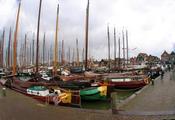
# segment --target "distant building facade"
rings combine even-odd
[[[175,64],[175,52],[173,50],[170,55],[170,60],[171,64]]]
[[[164,51],[161,56],[161,62],[164,64],[168,64],[170,61],[170,54],[167,53],[167,51]]]
[[[130,60],[130,64],[133,65],[137,65],[137,57],[131,57]]]
[[[147,62],[148,56],[146,53],[139,53],[136,59],[137,64],[145,64]]]

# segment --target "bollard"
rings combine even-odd
[[[117,114],[118,113],[117,109],[117,105],[116,101],[117,97],[117,93],[116,92],[112,92],[111,95],[111,104],[112,114]]]
[[[4,86],[2,89],[2,96],[5,97],[6,95],[6,88]]]

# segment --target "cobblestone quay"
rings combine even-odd
[[[126,104],[121,107],[120,108],[120,109],[125,111],[125,113],[132,114],[137,114],[154,115],[171,114],[175,114],[175,71],[173,70],[170,72],[166,72],[163,78],[159,77],[158,78],[154,80],[154,85],[151,85],[151,84],[144,89],[140,94],[136,95],[136,97],[129,101],[130,102]]]

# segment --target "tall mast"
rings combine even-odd
[[[79,66],[79,52],[78,43],[78,39],[76,39],[76,43],[77,55],[77,66]]]
[[[8,49],[8,54],[7,52],[8,58],[7,62],[8,66],[6,67],[10,68],[11,64],[10,66],[10,60],[11,52],[10,54],[11,46],[11,26],[9,32],[9,36]]]
[[[62,58],[61,56],[62,60],[62,65],[64,65],[65,60],[64,56],[65,58],[64,47],[64,40],[62,40],[62,53],[61,54]]]
[[[86,10],[86,22],[85,35],[85,70],[87,70],[88,64],[87,66],[88,62],[88,36],[89,22],[89,0],[88,1],[88,2]]]
[[[114,26],[114,66],[116,69],[116,31]]]
[[[4,57],[4,47],[5,35],[5,30],[4,28],[2,38],[1,51],[1,66],[3,69]]]
[[[119,34],[118,41],[118,46],[119,44],[118,51],[119,51],[118,54],[118,59],[119,57],[118,63],[118,67],[120,71],[120,59],[121,61],[120,54],[120,48],[121,50],[120,45],[120,36]]]
[[[73,51],[72,62],[72,66],[74,66],[75,60],[75,49],[73,47]]]
[[[34,65],[34,59],[35,47],[34,38],[35,36],[33,32],[33,34],[32,47],[32,65]]]
[[[48,51],[47,56],[47,65],[50,66],[50,49],[48,47],[48,49],[47,53]]]
[[[10,51],[11,53],[10,58],[10,62],[11,66],[9,67],[13,67],[13,40],[11,40],[11,42],[10,49],[11,47]],[[11,39],[12,39],[12,38],[11,37]]]
[[[43,64],[44,66],[45,58],[45,34],[44,32],[43,43]]]
[[[30,61],[29,59],[30,63],[29,63],[31,66],[32,62],[32,43],[30,43],[30,50],[29,57]]]
[[[39,62],[39,37],[40,31],[39,33],[40,27],[40,20],[41,10],[42,0],[40,0],[39,9],[38,18],[37,31],[37,38],[36,51],[36,74],[38,74],[38,70],[39,64],[38,66]]]
[[[8,64],[8,47],[5,52],[6,53],[5,56],[5,66],[7,69],[9,65]]]
[[[127,50],[126,48],[127,52],[127,64],[128,66],[129,58],[129,53],[128,40],[128,31],[126,29],[126,46]]]
[[[57,74],[57,70],[58,58],[58,29],[59,15],[59,5],[58,3],[57,10],[57,14],[56,21],[56,25],[55,38],[55,43],[54,54],[55,52],[54,57],[54,74],[56,75]]]
[[[107,30],[108,42],[108,67],[110,71],[110,37],[109,30],[109,26],[107,26]]]
[[[29,60],[30,62],[29,57],[29,42],[28,45],[26,44],[26,68],[29,64]],[[27,39],[26,38],[26,43],[27,43]]]
[[[69,46],[68,56],[69,66],[71,62],[71,60],[70,62],[71,56],[70,50],[71,51]]]
[[[84,63],[84,56],[85,58],[84,53],[84,49],[83,47],[82,54],[82,63]]]
[[[19,2],[19,3],[17,15],[16,22],[16,24],[14,36],[13,50],[13,75],[17,74],[16,73],[17,59],[17,41],[18,29],[19,17],[21,5],[21,0]]]
[[[24,67],[26,67],[27,63],[27,34],[25,34],[25,38],[24,49]]]
[[[53,53],[52,50],[53,52],[52,45],[51,43],[49,50],[49,66],[51,66],[51,63],[54,62],[50,60],[54,59],[52,57]]]
[[[19,54],[19,60],[20,66],[22,66],[23,68],[24,64],[24,46],[22,42],[21,42]]]
[[[123,44],[123,59],[124,63],[123,64],[123,68],[125,68],[125,44],[124,31],[122,31]]]

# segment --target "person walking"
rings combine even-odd
[[[163,79],[164,75],[164,71],[162,69],[160,72],[161,77],[161,81]]]

